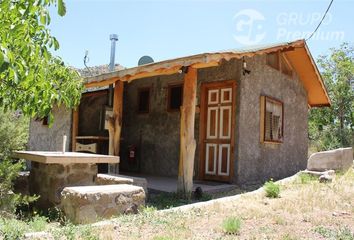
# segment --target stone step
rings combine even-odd
[[[144,190],[146,195],[148,193],[147,184],[147,180],[145,179],[146,178],[129,176],[117,174],[97,174],[95,181],[96,184],[99,185],[121,184],[129,184],[142,187]]]
[[[84,186],[74,187],[68,187],[64,188],[61,194],[61,207],[68,219],[69,219],[76,224],[83,224],[95,222],[99,220],[106,219],[122,214],[137,213],[139,208],[145,205],[145,193],[143,188],[127,184],[116,184],[114,185]]]

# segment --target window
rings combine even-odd
[[[265,96],[261,96],[261,142],[277,142],[279,143],[283,141],[283,103],[275,99]]]
[[[149,113],[150,107],[150,88],[142,88],[138,90],[138,113]]]
[[[168,107],[168,111],[179,111],[182,104],[183,98],[183,84],[174,84],[176,85],[172,85],[168,86],[168,101],[167,105]]]
[[[278,52],[273,53],[267,54],[266,61],[267,59],[267,64],[272,67],[278,70],[279,70],[279,56]]]

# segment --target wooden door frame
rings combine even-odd
[[[237,88],[236,80],[225,80],[223,81],[205,82],[201,84],[200,101],[200,112],[199,135],[199,176],[200,180],[205,180],[205,146],[204,142],[206,134],[206,119],[207,89],[218,87],[228,87],[228,86],[232,87],[233,94],[232,94],[231,129],[230,154],[230,168],[228,180],[219,180],[215,179],[216,181],[231,182],[233,178],[234,172],[234,163],[235,161],[234,156],[235,156],[234,152],[235,146],[234,147],[235,139],[236,112],[236,86]]]

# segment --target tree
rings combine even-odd
[[[319,67],[327,88],[329,96],[331,100],[332,106],[328,108],[311,109],[309,117],[309,124],[310,144],[318,151],[332,149],[340,147],[348,147],[353,145],[354,129],[354,92],[353,88],[354,74],[354,48],[345,42],[338,48],[332,48],[329,55],[320,56],[318,60]]]
[[[62,16],[65,15],[66,9],[63,0],[0,0],[0,7],[0,105],[5,111],[10,109],[15,110],[20,110],[26,115],[33,117],[35,116],[40,117],[51,116],[52,107],[56,104],[58,105],[63,104],[67,107],[71,108],[78,105],[83,87],[82,81],[78,73],[74,70],[64,65],[63,61],[51,53],[50,49],[58,50],[59,44],[55,37],[51,36],[48,27],[50,23],[50,16],[48,8],[53,4],[57,4],[58,14]]]

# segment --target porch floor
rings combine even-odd
[[[124,172],[123,175],[141,177],[146,179],[149,191],[166,192],[172,193],[177,191],[177,177],[166,177],[154,176],[142,174],[132,173],[128,173]],[[224,192],[230,191],[238,188],[237,185],[230,184],[217,182],[205,181],[194,181],[193,185],[193,189],[194,191],[197,187],[201,187],[203,191],[211,194],[215,193]]]

